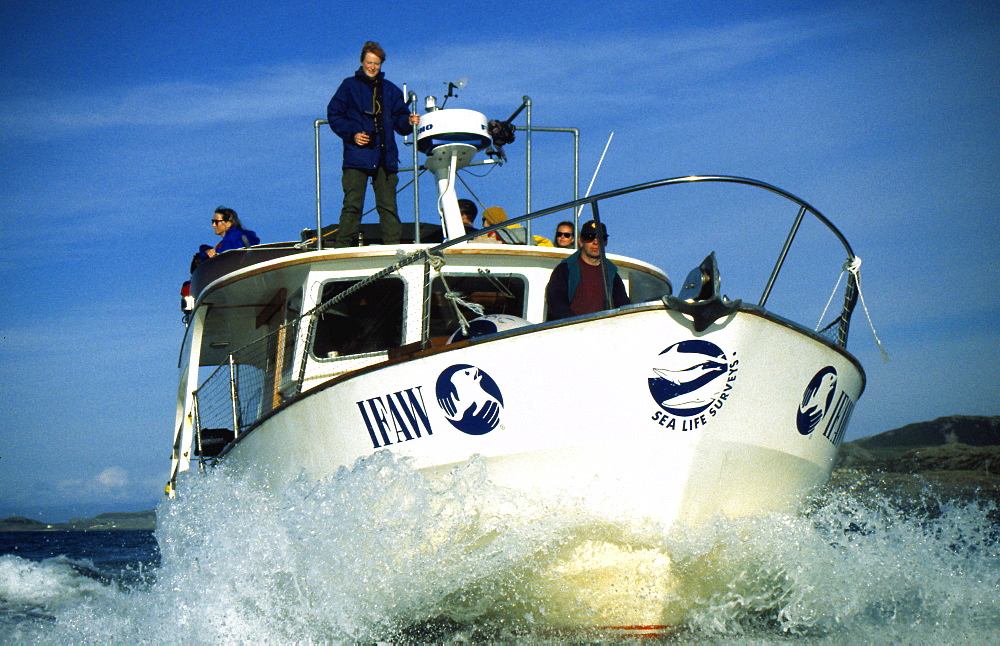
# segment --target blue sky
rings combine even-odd
[[[468,76],[469,84],[450,105],[505,119],[527,94],[534,103],[534,125],[581,128],[581,181],[585,189],[609,134],[615,133],[593,192],[655,179],[692,174],[733,174],[761,179],[804,197],[836,222],[862,259],[862,292],[891,360],[883,364],[861,311],[855,317],[850,348],[868,369],[868,389],[854,413],[848,439],[950,414],[998,414],[997,321],[1000,107],[1000,5],[983,2],[783,2],[567,3],[547,12],[528,2],[453,3],[171,2],[5,3],[0,11],[4,34],[0,63],[0,245],[0,366],[0,517],[17,514],[48,520],[154,506],[166,480],[181,336],[178,290],[197,245],[214,241],[208,222],[215,205],[230,205],[266,241],[290,240],[315,223],[312,126],[341,80],[354,72],[361,43],[378,39],[387,50],[386,77],[423,95],[444,93],[442,82]],[[768,226],[719,227],[711,244],[689,237],[687,222],[664,222],[652,197],[609,215],[613,250],[647,259],[679,281],[709,250],[718,252],[728,295],[756,300],[762,282],[733,267],[745,248],[771,231]],[[525,206],[518,171],[511,164],[490,174],[480,197],[520,214]],[[324,210],[329,223],[339,211],[339,144],[324,132]],[[537,168],[532,201],[536,208],[570,199],[569,188],[548,169]],[[547,152],[565,169],[569,144],[536,138],[536,165]],[[829,276],[820,277],[823,302],[837,278],[835,253]],[[521,142],[508,148],[519,159]]]

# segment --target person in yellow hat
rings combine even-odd
[[[527,244],[527,231],[519,224],[514,224],[487,234],[498,242],[505,244]],[[483,210],[483,222],[485,227],[495,226],[507,221],[507,216],[503,208],[494,206]],[[553,246],[552,242],[541,236],[532,236],[534,244],[538,246]]]

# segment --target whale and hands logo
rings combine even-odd
[[[483,435],[493,430],[499,425],[500,412],[503,407],[503,397],[495,381],[485,372],[471,365],[465,364],[457,364],[445,369],[436,380],[435,392],[439,405],[444,412],[446,418],[455,428],[464,433],[472,435]]]
[[[670,346],[659,354],[653,371],[656,376],[647,379],[650,393],[659,406],[666,412],[679,417],[691,417],[706,411],[726,388],[730,366],[724,351],[714,343],[704,340],[685,340]]]

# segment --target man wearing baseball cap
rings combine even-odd
[[[614,264],[609,261],[602,263],[602,252],[608,241],[607,229],[604,224],[598,225],[592,220],[587,222],[580,228],[579,249],[565,259],[553,270],[546,288],[547,320],[549,321],[616,308],[630,303],[624,284]],[[607,303],[602,273],[602,265],[611,293],[611,304]]]

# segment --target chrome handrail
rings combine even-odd
[[[269,334],[231,353],[226,366],[219,366],[195,391],[195,413],[200,421],[205,403],[202,395],[216,377],[229,383],[218,389],[231,399],[229,412],[237,435],[273,408],[272,400],[264,398],[266,388],[280,388],[277,382],[269,386],[263,375],[242,384],[235,372],[235,355],[262,356],[268,352],[269,338],[273,335],[288,334],[290,329],[296,334],[304,322],[308,324],[305,346],[310,344],[317,315],[368,284],[413,263],[421,262],[425,264],[424,275],[425,293],[430,283],[429,272],[433,257],[454,246],[478,236],[509,226],[561,211],[590,205],[596,216],[599,201],[664,186],[703,182],[735,183],[764,189],[781,196],[798,205],[799,210],[761,299],[760,306],[764,305],[805,214],[810,213],[827,226],[841,242],[850,260],[855,258],[853,250],[842,233],[829,219],[808,203],[788,192],[761,181],[740,177],[715,175],[678,177],[647,182],[578,199],[513,218],[502,223],[432,246],[417,249],[326,301],[322,302]],[[858,297],[857,280],[852,273],[845,291],[845,301],[839,319],[834,321],[838,325],[836,344],[846,348],[850,319]],[[307,351],[302,351],[294,368],[290,395],[301,393],[305,382]],[[422,344],[426,347],[429,333],[425,318],[422,328]],[[240,399],[257,403],[254,410],[244,411]]]
[[[799,211],[785,242],[758,303],[759,307],[764,307],[805,214],[810,213],[829,229],[842,244],[847,254],[847,261],[852,262],[856,257],[852,248],[844,235],[830,220],[811,204],[791,193],[768,183],[744,177],[720,175],[676,177],[646,182],[585,197],[506,220],[500,224],[485,228],[442,243],[427,250],[427,254],[435,254],[454,245],[497,230],[565,210],[587,205],[594,209],[599,201],[664,186],[705,182],[713,182],[739,184],[759,188],[776,194],[798,205]],[[849,278],[837,338],[839,345],[846,347],[850,319],[858,297],[857,282],[853,274]]]

